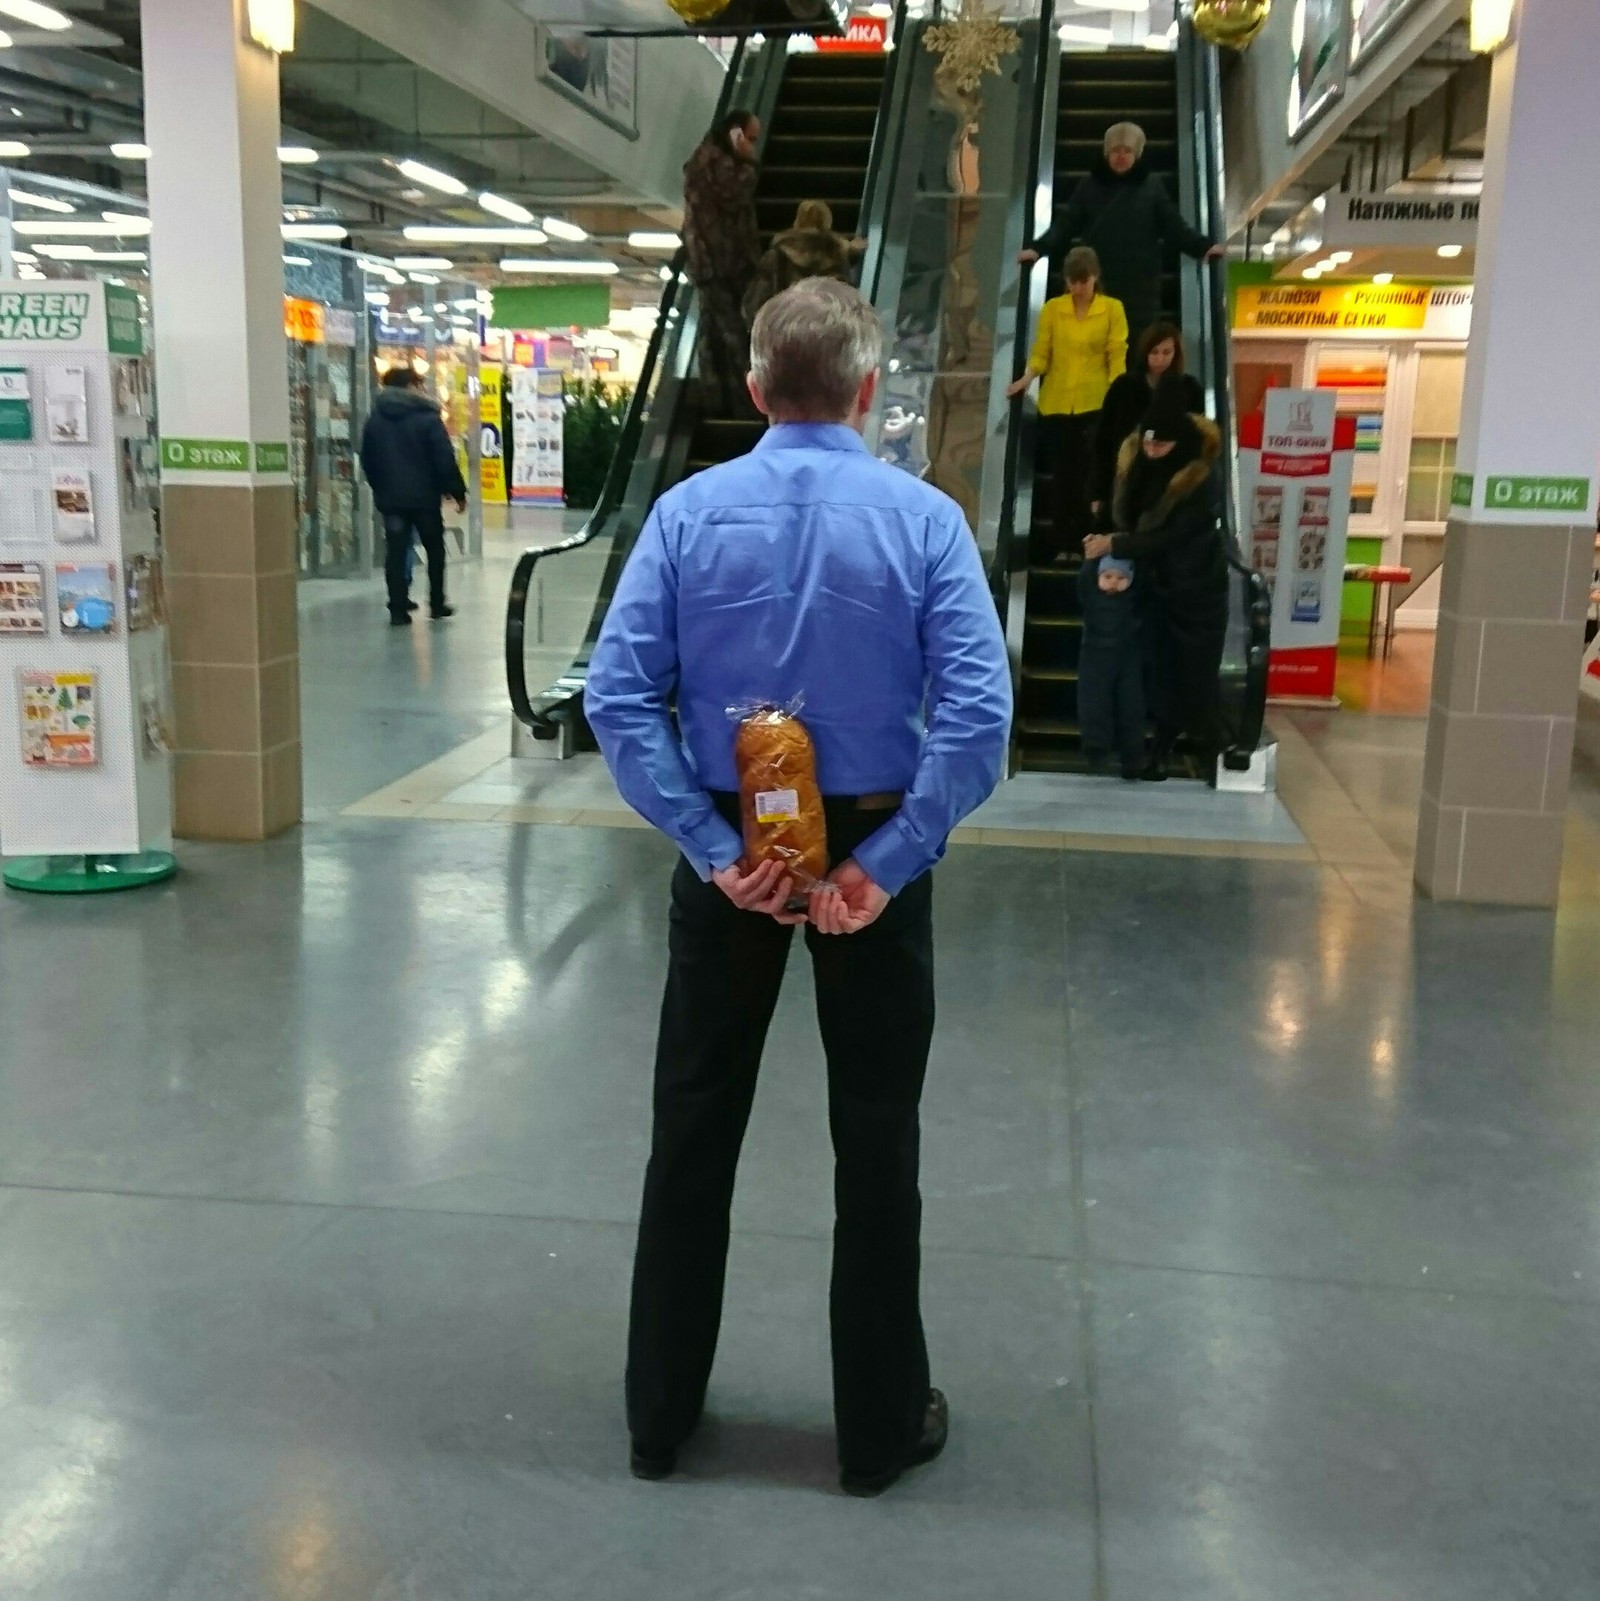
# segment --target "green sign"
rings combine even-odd
[[[107,284],[104,289],[107,324],[108,349],[111,354],[127,356],[141,356],[144,352],[139,296],[136,292],[124,286]]]
[[[1452,481],[1451,504],[1457,507],[1469,508],[1473,505],[1474,479],[1471,474],[1455,473]]]
[[[287,473],[289,469],[289,449],[286,443],[272,442],[270,443],[258,443],[254,446],[256,471],[262,473]]]
[[[83,292],[30,292],[0,293],[0,341],[55,343],[78,343],[84,338],[90,317],[91,297]]]
[[[1491,476],[1486,479],[1485,509],[1498,509],[1568,513],[1581,516],[1588,510],[1590,502],[1590,482],[1587,478],[1519,476]]]
[[[235,440],[208,440],[164,437],[161,442],[161,464],[164,469],[175,470],[231,472],[248,472],[250,468],[251,449],[248,442]]]

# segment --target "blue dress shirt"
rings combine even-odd
[[[950,831],[991,793],[1002,775],[1013,702],[1005,644],[971,533],[954,501],[902,471],[874,460],[856,431],[842,425],[773,425],[750,455],[695,475],[662,497],[640,533],[604,622],[587,674],[586,715],[625,800],[676,842],[703,877],[740,859],[743,841],[714,807],[707,791],[737,790],[731,708],[746,703],[785,705],[803,695],[801,714],[814,742],[822,794],[847,796],[904,791],[903,804],[853,855],[858,864],[888,893],[896,893],[942,857]],[[669,717],[675,699],[681,740]]]

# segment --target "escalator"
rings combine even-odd
[[[1214,59],[1186,27],[1178,51],[1120,50],[1062,53],[1053,148],[1046,149],[1044,165],[1054,157],[1053,200],[1058,215],[1102,152],[1105,130],[1115,122],[1134,121],[1147,133],[1145,162],[1204,232],[1220,223],[1220,134],[1215,124]],[[1033,473],[1015,740],[1016,764],[1026,771],[1084,771],[1078,711],[1078,663],[1083,631],[1078,580],[1082,557],[1055,566],[1050,523],[1054,500],[1047,462]],[[1228,651],[1224,663],[1224,763],[1230,767],[1247,766],[1260,737],[1264,700],[1266,642],[1260,582],[1238,564],[1230,493],[1223,541],[1235,569]],[[1208,394],[1208,409],[1229,442],[1227,334],[1219,271],[1181,261],[1173,251],[1164,264],[1161,312],[1184,326],[1193,369]],[[1172,767],[1174,776],[1205,777],[1195,754],[1180,746]]]
[[[887,57],[821,53],[789,56],[763,149],[756,208],[764,248],[776,234],[793,226],[797,205],[806,200],[823,200],[832,208],[835,230],[852,237],[858,227],[884,83]],[[700,414],[690,435],[684,476],[748,453],[764,431],[765,423],[747,410],[732,416],[718,410]]]

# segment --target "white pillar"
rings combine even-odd
[[[1600,285],[1600,210],[1591,201],[1600,143],[1600,99],[1593,72],[1600,55],[1600,4],[1595,0],[1520,0],[1512,38],[1495,59],[1454,510],[1448,529],[1417,862],[1418,882],[1434,898],[1546,906],[1556,904],[1577,705],[1582,632],[1594,554],[1597,467],[1600,463],[1600,324],[1590,312]]]
[[[244,0],[142,0],[142,44],[152,246],[152,285],[162,443],[164,531],[173,626],[178,831],[191,837],[262,838],[293,825],[301,811],[296,594],[296,527],[287,462],[288,406],[283,304],[278,60],[247,38]]]

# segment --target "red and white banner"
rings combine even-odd
[[[1241,516],[1245,519],[1251,565],[1264,575],[1273,595],[1272,647],[1267,689],[1271,698],[1328,701],[1333,699],[1355,442],[1355,419],[1337,417],[1334,391],[1269,389],[1263,410],[1240,418]]]
[[[870,15],[854,15],[849,20],[846,32],[842,37],[822,37],[815,40],[818,53],[845,53],[880,54],[885,51],[888,34],[888,23],[886,18]]]

